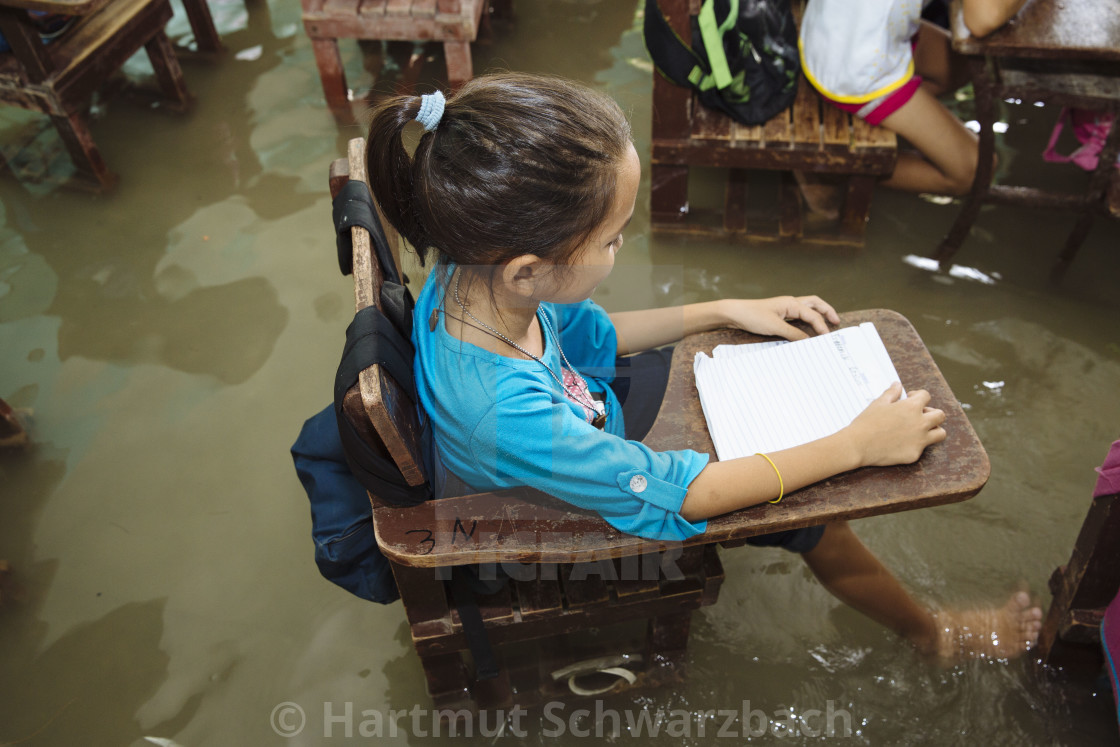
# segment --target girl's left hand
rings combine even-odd
[[[790,324],[785,320],[800,320],[808,323],[817,334],[829,333],[828,323],[839,325],[839,318],[833,307],[815,295],[801,297],[785,296],[763,299],[741,300],[726,300],[725,315],[730,326],[749,332],[761,335],[782,337],[789,340],[806,339],[809,335],[802,330]]]

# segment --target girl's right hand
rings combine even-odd
[[[886,466],[911,463],[918,460],[927,446],[944,440],[948,435],[942,426],[946,416],[942,410],[927,406],[931,398],[926,390],[916,390],[909,393],[906,399],[900,399],[903,387],[896,381],[878,398],[871,403],[846,429],[855,446],[861,466]]]

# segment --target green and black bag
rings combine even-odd
[[[791,105],[796,95],[800,66],[797,29],[788,0],[704,0],[699,15],[691,18],[691,47],[678,36],[663,15],[656,0],[646,0],[644,26],[646,46],[657,69],[667,78],[678,85],[695,89],[704,105],[721,111],[741,123],[755,125],[763,123]]]

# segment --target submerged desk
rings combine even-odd
[[[752,535],[961,501],[974,496],[986,483],[990,470],[988,458],[961,407],[912,325],[900,314],[884,309],[841,314],[842,326],[874,321],[906,389],[928,389],[933,405],[946,411],[947,441],[928,447],[920,461],[911,465],[855,470],[788,494],[780,504],[762,504],[709,520],[707,532],[682,543],[686,546],[736,542]],[[672,548],[683,544],[628,536],[610,528],[597,514],[580,510],[542,493],[522,490],[450,498],[403,509],[384,505],[374,507],[374,521],[380,548],[392,561],[415,568],[500,561],[583,562]],[[759,341],[760,337],[735,330],[721,330],[690,336],[675,348],[665,400],[645,443],[656,450],[691,449],[715,455],[694,383],[692,367],[696,351],[710,352],[717,344]],[[475,527],[468,538],[461,528]]]
[[[1115,114],[1120,113],[1120,7],[1115,0],[1030,0],[1012,21],[983,39],[973,37],[964,23],[959,0],[954,0],[951,17],[954,50],[967,56],[974,85],[977,115],[980,126],[979,161],[974,182],[957,219],[934,256],[943,265],[952,259],[968,234],[984,202],[1077,211],[1079,216],[1051,274],[1057,279],[1065,272],[1087,235],[1097,212],[1108,212],[1109,181],[1115,179],[1115,161],[1120,148],[1120,117],[1115,118],[1097,167],[1084,194],[1062,194],[1028,187],[991,184],[996,106],[998,99],[1011,97]]]

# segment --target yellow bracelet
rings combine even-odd
[[[779,503],[784,495],[784,482],[780,472],[770,457],[762,453],[756,453],[755,455],[760,456],[766,460],[774,470],[778,478],[780,490],[779,491],[779,495],[776,499],[768,501],[770,503]]]

